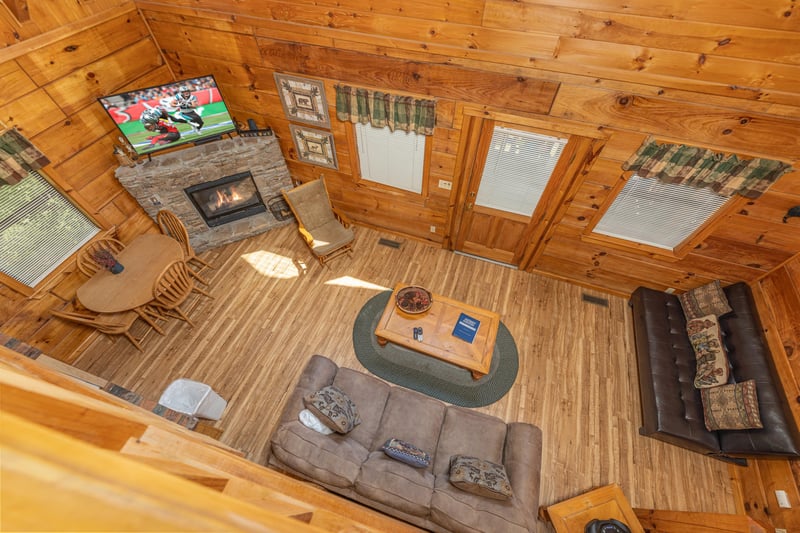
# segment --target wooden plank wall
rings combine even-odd
[[[465,113],[572,133],[590,132],[609,141],[546,236],[547,244],[526,268],[624,296],[640,285],[683,290],[719,278],[725,283],[757,280],[800,251],[799,220],[784,225],[780,219],[791,206],[800,204],[800,172],[786,175],[757,201],[739,200],[737,209],[718,223],[702,244],[678,261],[583,241],[581,235],[610,198],[610,190],[623,174],[620,166],[650,133],[661,139],[747,155],[797,162],[800,157],[800,18],[779,0],[758,4],[737,3],[735,9],[718,10],[712,0],[703,0],[684,7],[643,0],[627,4],[574,0],[471,0],[455,3],[436,2],[292,1],[142,0],[136,1],[178,77],[214,72],[239,121],[252,117],[276,130],[293,175],[304,181],[325,173],[335,201],[357,222],[448,246],[460,181],[462,126]],[[381,188],[356,179],[350,126],[333,118],[331,126],[340,167],[338,172],[298,162],[272,76],[277,71],[323,80],[330,110],[334,107],[334,85],[342,83],[437,99],[438,110],[428,175],[422,196]],[[452,192],[437,187],[440,179],[454,182]]]
[[[782,385],[794,417],[800,427],[800,255],[769,274],[752,286],[762,322],[777,369],[782,379]],[[759,459],[751,460],[750,468],[732,467],[742,495],[741,510],[761,521],[791,531],[800,531],[800,474],[800,460],[787,461]],[[792,509],[779,508],[774,490],[786,490]]]
[[[606,137],[606,145],[545,234],[546,244],[525,268],[624,296],[639,285],[682,290],[714,279],[755,281],[800,251],[800,218],[781,223],[784,212],[800,202],[800,171],[787,174],[757,201],[740,200],[737,209],[718,223],[702,243],[681,260],[668,260],[581,239],[621,178],[621,164],[650,133],[667,140],[796,163],[800,156],[799,19],[781,0],[720,10],[709,0],[682,7],[641,0],[621,8],[613,2],[470,0],[454,4],[428,0],[409,6],[400,1],[366,2],[177,0],[168,2],[107,0],[50,10],[44,0],[29,0],[30,21],[20,24],[0,5],[7,46],[0,56],[0,71],[6,90],[0,98],[0,120],[29,134],[55,162],[47,172],[104,227],[119,226],[122,238],[153,229],[147,217],[113,179],[114,161],[110,154],[116,130],[94,99],[115,90],[164,82],[175,78],[214,72],[238,121],[251,118],[276,130],[293,176],[304,181],[325,173],[335,202],[359,223],[449,247],[461,177],[464,116],[481,116],[573,134]],[[339,171],[299,163],[273,79],[274,72],[287,72],[323,80],[331,112],[334,106],[334,85],[342,83],[437,99],[437,124],[422,196],[357,181],[350,125],[332,119]],[[48,305],[20,305],[20,295],[0,285],[0,319],[10,334],[24,338],[57,356],[66,356],[70,347],[56,348],[38,323]],[[439,179],[453,182],[452,191],[439,188]],[[69,288],[57,298],[71,297]]]
[[[0,120],[5,127],[16,127],[44,152],[53,162],[44,169],[45,174],[103,229],[114,228],[123,242],[141,233],[155,230],[155,226],[113,176],[118,163],[111,153],[119,132],[95,98],[126,87],[144,86],[171,80],[171,75],[133,2],[110,1],[84,3],[28,2],[32,20],[21,25],[5,24],[5,28],[24,40],[0,50],[0,77],[3,89],[0,93]],[[29,298],[0,283],[0,328],[10,336],[26,340],[59,359],[69,361],[91,332],[83,328],[75,328],[49,317],[47,309],[66,306],[82,280],[73,262],[51,277]]]

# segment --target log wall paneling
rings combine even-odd
[[[769,157],[800,165],[800,65],[797,51],[800,17],[785,0],[755,3],[736,0],[721,11],[714,0],[678,4],[644,0],[631,2],[568,0],[470,0],[454,3],[426,0],[410,5],[401,1],[225,0],[103,0],[55,6],[43,0],[27,0],[31,19],[22,23],[0,5],[0,26],[7,48],[0,50],[0,121],[17,127],[48,153],[53,163],[45,170],[70,197],[105,228],[116,225],[123,241],[156,227],[112,176],[116,163],[110,151],[117,130],[93,99],[112,90],[139,87],[212,72],[239,123],[251,118],[277,132],[292,176],[303,182],[325,173],[334,202],[359,224],[446,247],[453,245],[449,229],[457,226],[465,142],[463,128],[473,116],[603,140],[605,144],[558,209],[528,270],[624,297],[640,285],[681,291],[717,278],[726,283],[743,280],[760,286],[763,304],[795,312],[793,296],[781,294],[798,271],[795,264],[800,245],[796,219],[780,222],[788,207],[800,204],[800,171],[786,174],[758,200],[747,201],[712,227],[698,247],[677,260],[589,241],[583,235],[613,198],[612,188],[624,177],[621,166],[647,136],[750,157]],[[357,179],[357,159],[348,125],[331,120],[340,168],[336,171],[298,162],[274,83],[274,71],[320,79],[325,85],[329,111],[335,109],[334,84],[343,83],[437,100],[437,127],[432,137],[426,188],[422,196],[379,187]],[[79,280],[66,269],[32,300],[0,285],[0,328],[66,360],[75,357],[87,333],[49,321],[46,308],[68,303]],[[794,324],[777,320],[772,345],[794,349]],[[786,383],[796,382],[797,357],[786,348]],[[452,182],[452,190],[437,188],[440,180]],[[520,249],[531,249],[532,242],[520,242]],[[539,231],[525,237],[540,239]]]
[[[139,17],[132,2],[100,1],[89,3],[87,7],[50,6],[47,17],[43,15],[42,2],[30,2],[32,23],[39,23],[46,31],[31,31],[22,42],[0,51],[0,74],[4,90],[0,98],[0,119],[6,127],[16,127],[52,160],[43,172],[103,229],[117,226],[117,236],[125,241],[156,227],[114,178],[117,162],[112,153],[118,134],[117,128],[96,100],[98,96],[143,83],[150,85],[172,79],[144,21]],[[0,317],[0,329],[10,336],[21,338],[59,359],[69,361],[93,333],[88,329],[74,327],[51,317],[47,310],[67,306],[82,280],[73,263],[66,264],[47,279],[30,298],[11,290],[0,291],[3,313]]]

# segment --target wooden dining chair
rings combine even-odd
[[[110,252],[115,256],[126,247],[120,240],[108,237],[91,241],[78,252],[76,261],[78,269],[87,276],[91,277],[103,268],[93,259],[93,254],[98,251],[103,249]]]
[[[173,212],[166,210],[160,210],[157,214],[157,221],[162,233],[173,238],[179,242],[183,248],[185,260],[190,264],[193,262],[199,268],[196,271],[190,268],[189,275],[195,278],[203,284],[208,285],[208,282],[199,274],[206,268],[215,268],[209,263],[197,256],[190,242],[188,232],[182,221]]]
[[[102,333],[111,337],[121,335],[127,338],[139,351],[143,351],[141,344],[141,340],[134,337],[130,331],[139,316],[136,312],[132,310],[118,313],[94,313],[90,311],[66,311],[53,309],[49,312],[54,316],[78,324],[93,328]]]
[[[161,315],[177,318],[185,321],[193,327],[193,323],[181,308],[191,293],[195,292],[213,298],[209,293],[197,287],[190,273],[190,269],[185,261],[180,260],[173,262],[165,268],[156,281],[153,291],[153,299],[149,306],[153,311]]]

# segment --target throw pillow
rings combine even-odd
[[[339,433],[344,434],[350,431],[361,422],[356,406],[344,392],[331,384],[303,398],[305,407],[313,413],[320,421],[331,429]]]
[[[321,434],[328,435],[334,432],[334,431],[322,423],[312,412],[307,409],[303,409],[299,414],[299,421],[305,426]]]
[[[381,448],[386,455],[414,467],[424,468],[430,465],[430,457],[428,453],[411,444],[395,438],[391,438],[386,441]]]
[[[754,380],[749,380],[744,382],[703,389],[701,393],[706,428],[710,431],[723,430],[758,429],[763,427],[760,417],[756,391],[756,385]]]
[[[718,316],[718,317],[732,311],[725,294],[720,285],[719,279],[707,284],[690,290],[678,296],[681,305],[685,316],[688,320],[702,317],[711,314]]]
[[[458,488],[470,493],[500,500],[510,500],[513,496],[513,492],[507,475],[504,466],[499,464],[464,455],[453,455],[450,461],[449,482]]]
[[[704,388],[717,386],[727,383],[729,375],[729,368],[726,351],[725,350],[717,317],[712,314],[701,318],[689,320],[686,327],[688,336],[696,357],[696,373],[694,384],[695,388]]]

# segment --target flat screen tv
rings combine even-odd
[[[143,155],[189,143],[197,143],[237,130],[212,74],[106,96],[98,99],[126,139],[139,155]]]

